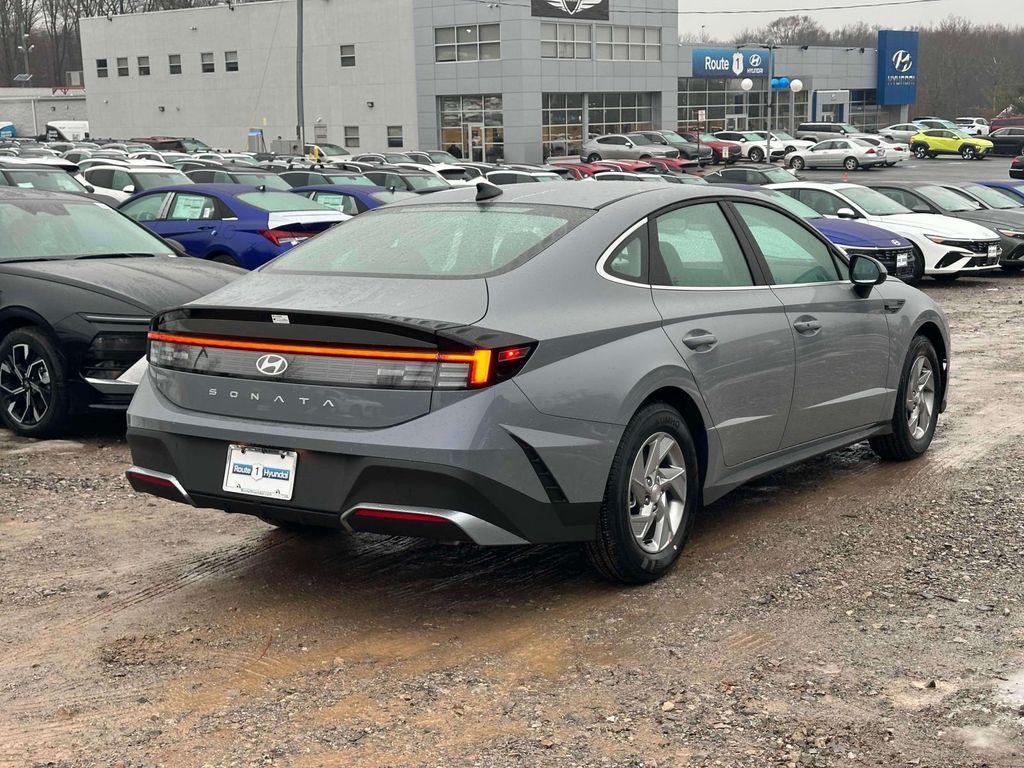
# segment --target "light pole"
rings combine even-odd
[[[296,29],[297,39],[296,62],[296,98],[297,120],[297,139],[299,143],[299,154],[304,157],[306,153],[304,118],[303,64],[303,0],[296,0]]]
[[[24,74],[30,75],[29,54],[34,50],[35,46],[29,43],[30,38],[29,33],[23,33],[23,43],[17,47],[18,52],[22,53],[24,65]],[[30,77],[23,82],[23,87],[27,87],[30,83]]]

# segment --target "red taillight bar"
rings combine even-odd
[[[309,233],[305,232],[282,230],[277,230],[271,229],[269,230],[261,230],[260,234],[273,243],[278,246],[282,245],[282,241],[289,240],[303,240],[313,236]]]
[[[433,351],[358,348],[323,346],[201,337],[150,331],[148,335],[149,340],[185,345],[262,352],[274,352],[332,357],[341,357],[365,359],[382,359],[407,361],[444,362],[470,363],[469,384],[479,386],[489,383],[491,373],[492,351],[485,349],[477,349],[467,353],[452,353]]]
[[[352,513],[353,517],[371,518],[412,522],[435,523],[451,523],[448,519],[440,516],[423,513],[414,513],[391,510],[376,509],[370,508],[359,508]]]

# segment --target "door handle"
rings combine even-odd
[[[701,330],[688,333],[681,341],[689,348],[699,352],[704,352],[709,351],[717,345],[718,341],[717,337],[712,334]]]
[[[793,323],[794,330],[803,335],[816,335],[823,327],[822,322],[814,318],[807,318],[805,319],[798,320]]]

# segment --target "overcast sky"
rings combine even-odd
[[[793,10],[811,16],[828,29],[859,21],[896,28],[912,25],[926,25],[952,14],[966,15],[975,23],[999,23],[1024,26],[1024,0],[1008,0],[968,3],[963,0],[939,0],[939,2],[909,5],[902,7],[861,8],[848,10],[808,11]],[[709,10],[707,14],[689,14],[680,16],[680,30],[685,34],[688,29],[695,35],[699,35],[701,25],[706,25],[707,39],[729,38],[743,29],[761,25],[779,16],[789,14],[784,12],[750,13],[751,8],[798,8],[812,6],[858,4],[875,0],[679,0],[680,11],[698,11]],[[722,14],[728,10],[741,10],[749,12],[735,14]]]

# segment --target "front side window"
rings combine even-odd
[[[214,54],[211,52],[201,53],[201,73],[211,73],[215,72]]]
[[[169,72],[170,75],[178,75],[182,74],[181,54],[169,54],[168,58]]]
[[[141,76],[150,76],[150,61],[149,56],[137,56],[137,62],[138,74]]]
[[[684,207],[659,216],[654,222],[656,251],[652,258],[652,283],[657,285],[698,288],[752,286],[753,280],[744,253],[728,221],[717,203],[703,203]]]
[[[462,25],[455,27],[439,27],[434,29],[435,62],[454,62],[492,60],[500,59],[500,31],[499,24],[482,24],[478,25]]]
[[[116,61],[117,63],[117,73],[119,77],[125,77],[129,76],[129,66],[127,57],[118,57]]]
[[[909,209],[873,189],[862,187],[850,187],[842,190],[846,197],[861,208],[869,215],[881,216],[911,213]]]
[[[346,148],[357,148],[360,146],[359,131],[359,126],[344,126],[344,144]]]
[[[99,78],[108,78],[108,63],[107,59],[96,59],[96,76]]]
[[[840,277],[833,255],[825,244],[802,226],[779,212],[762,206],[745,203],[737,203],[736,208],[749,229],[768,266],[775,283],[779,285],[803,284],[838,281]]]
[[[822,190],[812,189],[797,189],[793,190],[781,190],[786,194],[794,196],[801,202],[813,209],[823,216],[837,216],[840,209],[849,207],[848,203],[836,195]]]
[[[356,46],[353,44],[344,44],[340,46],[340,63],[342,67],[356,67]]]
[[[119,208],[120,212],[132,219],[139,222],[152,221],[157,220],[162,209],[166,197],[166,193],[162,194],[157,193],[143,196]]]
[[[274,272],[364,275],[423,278],[469,278],[490,276],[516,268],[547,248],[592,214],[588,210],[555,206],[449,204],[385,208],[356,217],[340,228],[332,229],[298,247],[264,269]]]
[[[225,70],[228,72],[236,72],[239,70],[238,55],[237,51],[226,51],[224,55],[225,61]]]
[[[387,126],[387,146],[390,148],[402,148],[404,143],[403,134],[403,127],[399,125],[400,126]]]

